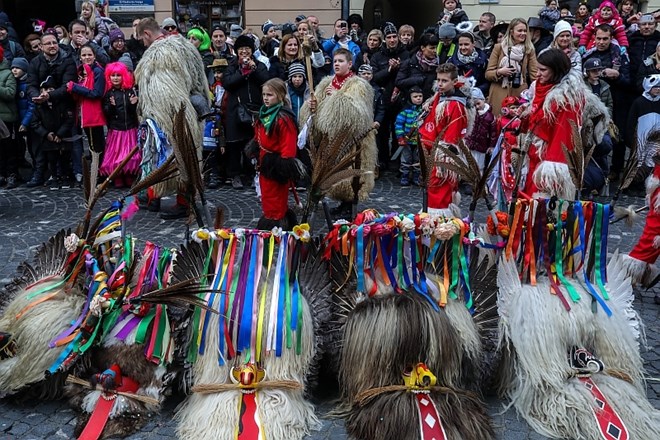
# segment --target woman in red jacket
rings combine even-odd
[[[102,108],[102,99],[105,93],[105,84],[104,69],[96,61],[96,55],[93,49],[88,43],[80,48],[80,56],[82,63],[78,69],[79,80],[77,84],[71,81],[67,84],[67,88],[68,92],[73,94],[78,103],[78,123],[80,123],[88,139],[90,149],[95,152],[102,153],[105,148],[105,142],[104,127],[106,123]]]
[[[276,226],[289,230],[298,223],[294,212],[288,208],[288,194],[293,182],[304,176],[304,168],[301,162],[296,159],[298,130],[294,115],[291,111],[286,85],[280,78],[273,78],[262,85],[262,96],[264,104],[260,110],[259,117],[255,123],[255,140],[259,147],[258,159],[260,172],[259,181],[263,214],[258,223],[258,229],[269,230]]]

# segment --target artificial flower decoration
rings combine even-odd
[[[303,242],[307,242],[311,239],[310,230],[310,226],[308,223],[304,223],[299,225],[294,226],[293,231],[294,237],[299,240],[302,240]]]
[[[274,226],[271,231],[271,234],[276,237],[281,237],[283,233],[283,229],[280,227]]]
[[[195,242],[200,243],[201,243],[210,239],[211,235],[208,229],[204,228],[196,230],[192,234],[192,238]]]
[[[434,235],[439,239],[444,241],[450,239],[459,232],[459,227],[452,221],[447,222],[441,222],[437,224],[434,231]]]
[[[67,252],[71,253],[75,252],[78,247],[82,244],[82,240],[74,233],[72,233],[72,234],[64,238],[64,246]]]

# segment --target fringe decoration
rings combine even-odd
[[[66,382],[78,385],[91,390],[102,391],[100,392],[123,396],[143,403],[156,406],[160,405],[160,401],[158,399],[150,397],[145,395],[141,395],[133,393],[110,390],[104,390],[101,385],[92,386],[88,380],[84,380],[74,376],[70,375],[66,378]]]
[[[278,381],[270,381],[260,382],[249,389],[251,390],[274,389],[291,390],[301,390],[304,388],[303,384],[295,381],[280,380]],[[237,384],[199,384],[192,387],[192,392],[202,394],[211,394],[229,391],[234,391],[243,389]]]

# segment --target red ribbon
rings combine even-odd
[[[83,431],[79,437],[79,440],[95,440],[99,439],[104,429],[117,396],[110,392],[103,392],[98,400],[94,410]],[[131,393],[135,393],[139,388],[139,384],[132,379],[124,376],[120,386],[115,391]]]

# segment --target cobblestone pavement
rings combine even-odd
[[[60,228],[71,226],[82,216],[83,200],[79,189],[65,189],[51,190],[47,188],[31,189],[22,187],[13,190],[0,189],[0,262],[0,283],[4,284],[10,280],[18,264],[31,255],[37,245],[46,240]],[[64,401],[20,403],[7,399],[0,402],[0,439],[67,439],[72,437],[76,414]],[[638,292],[636,304],[646,325],[648,348],[643,354],[648,377],[648,396],[655,407],[660,409],[660,307],[653,302],[654,292]],[[208,193],[211,205],[222,207],[225,211],[226,226],[254,226],[260,214],[259,203],[252,189],[237,191],[226,186]],[[384,212],[416,212],[421,204],[421,190],[415,187],[403,188],[389,175],[378,180],[372,199],[362,207],[374,207]],[[155,213],[140,211],[127,227],[138,237],[165,245],[177,245],[184,240],[186,229],[183,220],[163,221]],[[545,438],[531,430],[525,422],[517,417],[514,409],[504,410],[506,402],[490,397],[487,402],[499,439],[514,440],[537,440]],[[155,417],[139,432],[129,438],[135,439],[175,439],[175,423],[172,416],[181,397],[169,399],[160,416]],[[330,398],[322,398],[316,403],[323,422],[322,429],[309,436],[309,440],[342,439],[347,438],[342,421],[324,416],[333,407]],[[610,253],[618,248],[628,252],[643,228],[643,217],[631,228],[620,222],[610,227]],[[645,201],[640,197],[622,197],[620,204],[642,206]],[[98,208],[121,194],[118,190],[112,190]],[[315,230],[320,232],[323,222],[319,215],[314,222]]]

